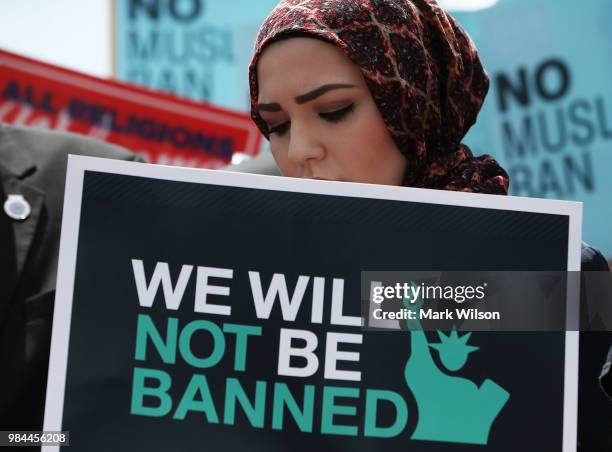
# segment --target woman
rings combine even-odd
[[[508,175],[489,155],[474,157],[468,147],[459,143],[475,121],[488,89],[488,77],[481,64],[473,42],[459,24],[432,0],[376,1],[354,0],[327,1],[315,0],[283,0],[270,14],[259,31],[249,72],[252,118],[269,141],[272,153],[281,172],[286,176],[396,185],[506,195],[508,190]],[[597,250],[582,244],[582,269],[587,270],[608,270],[607,262]],[[593,381],[595,376],[584,376]]]
[[[460,142],[476,119],[488,89],[488,77],[481,64],[475,46],[463,28],[433,0],[374,1],[356,0],[282,0],[260,27],[249,69],[252,119],[269,141],[273,157],[285,176],[371,183],[507,195],[509,179],[506,173],[490,155],[474,157],[468,147]],[[607,262],[598,251],[582,243],[582,270],[608,270]]]
[[[488,78],[481,65],[473,43],[463,29],[432,0],[368,2],[367,1],[283,1],[273,10],[260,29],[250,67],[251,108],[254,121],[269,140],[273,155],[282,173],[288,176],[339,180],[499,194],[507,194],[508,175],[489,155],[475,157],[460,141],[474,122],[488,89]]]

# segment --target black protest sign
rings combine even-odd
[[[78,159],[70,164],[53,343],[50,384],[47,407],[45,429],[70,430],[72,450],[165,450],[179,446],[183,450],[367,450],[472,450],[485,444],[497,452],[521,449],[559,450],[568,438],[567,426],[575,422],[575,387],[567,382],[566,364],[576,340],[563,333],[517,333],[393,331],[364,331],[360,316],[360,272],[364,270],[565,270],[579,260],[578,215],[572,203],[529,202],[508,198],[356,184],[330,183]]]

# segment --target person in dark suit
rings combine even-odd
[[[52,320],[58,260],[61,219],[68,154],[82,155],[127,160],[142,160],[137,156],[119,147],[79,135],[12,126],[0,123],[0,197],[3,209],[0,213],[0,347],[0,430],[42,430]]]
[[[581,280],[582,304],[584,319],[588,324],[580,334],[579,349],[578,425],[579,451],[590,451],[609,450],[612,446],[612,439],[610,435],[610,427],[612,419],[612,404],[602,392],[602,388],[610,396],[612,392],[612,383],[608,363],[601,370],[602,361],[610,344],[611,333],[601,329],[606,322],[598,324],[592,324],[588,310],[604,306],[606,297],[605,292],[609,279],[607,275],[596,276],[596,272],[609,272],[608,263],[599,251],[583,242],[581,256],[581,268],[583,272]],[[609,314],[610,310],[606,309],[602,314],[605,320],[609,320]],[[612,350],[608,355],[608,362],[612,360]],[[605,297],[598,300],[589,299],[590,297]],[[599,385],[597,379],[599,375]]]

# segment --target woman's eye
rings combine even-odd
[[[291,122],[287,121],[286,122],[273,126],[269,127],[268,132],[270,134],[276,134],[281,136],[287,132],[289,128]]]
[[[337,122],[341,120],[348,114],[353,111],[355,105],[351,103],[347,106],[333,111],[327,112],[323,112],[319,113],[320,117],[330,122]]]

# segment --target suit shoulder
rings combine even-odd
[[[586,242],[582,242],[581,255],[581,269],[584,271],[609,271],[608,263],[600,251],[587,244]]]
[[[137,161],[143,161],[141,157],[126,149],[103,141],[75,133],[63,132],[27,127],[3,125],[2,129],[3,133],[9,133],[20,150],[34,154],[34,161],[47,161],[51,159],[65,159],[68,154]]]

